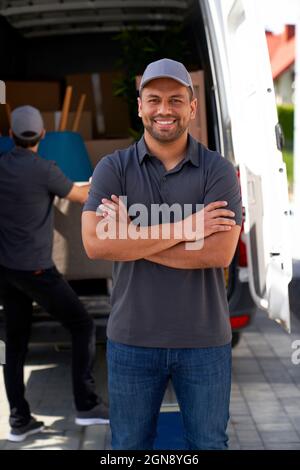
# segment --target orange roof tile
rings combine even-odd
[[[269,32],[266,32],[266,35],[268,46],[271,64],[273,80],[279,76],[292,65],[295,61],[295,36],[293,35],[287,36],[288,30],[287,31],[288,25],[285,30],[282,34],[278,35],[273,34]]]
[[[272,73],[273,79],[275,79],[291,66],[295,61],[295,38],[292,38],[287,42],[283,44],[279,47],[271,60]]]

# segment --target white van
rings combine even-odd
[[[60,66],[65,73],[69,71],[84,72],[111,66],[112,62],[118,59],[116,48],[109,49],[107,35],[121,31],[125,28],[134,28],[154,36],[171,24],[179,24],[184,21],[189,33],[189,46],[194,52],[194,62],[204,71],[205,81],[204,103],[199,102],[199,107],[206,105],[207,146],[217,150],[236,165],[240,178],[245,216],[243,230],[237,251],[231,266],[226,274],[231,323],[236,344],[241,330],[249,325],[257,307],[264,309],[271,318],[279,322],[289,331],[290,321],[288,286],[292,276],[292,263],[289,248],[289,217],[288,194],[286,171],[281,152],[282,138],[277,116],[273,84],[263,24],[259,15],[259,0],[119,0],[102,1],[60,2],[48,0],[44,2],[19,0],[15,1],[2,1],[0,13],[13,28],[26,37],[34,54],[27,58],[27,78],[35,78],[29,74],[41,67],[39,74],[44,77],[50,72],[52,61],[58,75]],[[91,262],[86,258],[79,241],[73,241],[74,223],[78,224],[78,234],[80,229],[80,211],[65,201],[60,201],[56,210],[72,214],[57,234],[53,257],[69,280],[79,279],[83,270],[85,279],[110,278],[111,264],[107,262]],[[66,252],[74,253],[79,272],[75,275],[67,264],[73,259],[66,260]],[[76,64],[72,47],[83,48],[84,43],[90,52],[80,55],[79,51]],[[7,75],[2,67],[3,79],[13,76],[13,67],[10,61],[10,70]],[[25,79],[16,72],[14,78]]]

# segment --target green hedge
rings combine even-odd
[[[290,104],[277,105],[279,123],[281,124],[283,131],[285,139],[285,142],[286,146],[292,146],[293,139],[294,115],[294,105]]]
[[[287,174],[289,185],[289,190],[292,191],[293,183],[293,144],[294,122],[294,105],[290,104],[283,104],[277,106],[278,114],[278,118],[283,130],[285,141],[283,152],[283,158],[286,164],[287,170]]]

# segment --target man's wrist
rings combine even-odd
[[[172,223],[171,226],[171,231],[172,237],[174,240],[178,240],[178,242],[190,241],[194,241],[192,240],[187,240],[189,239],[185,236],[184,229],[184,225],[183,220],[182,220]]]

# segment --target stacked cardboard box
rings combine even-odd
[[[59,81],[6,81],[6,100],[12,109],[18,106],[26,105],[30,105],[35,107],[42,111],[54,111],[60,109],[61,101],[61,85]]]
[[[128,130],[130,126],[129,119],[129,113],[127,103],[120,97],[114,95],[115,80],[121,76],[116,72],[101,72],[100,74],[96,73],[90,74],[75,74],[66,76],[66,84],[73,86],[73,96],[71,108],[73,111],[82,93],[86,93],[86,98],[85,109],[92,112],[93,134],[93,138],[123,138],[128,136]]]
[[[207,124],[206,106],[205,93],[205,89],[204,72],[201,70],[190,73],[192,80],[194,90],[194,94],[197,99],[197,109],[195,119],[191,121],[189,131],[192,136],[206,146],[208,145]]]
[[[95,167],[99,160],[104,156],[112,153],[116,150],[126,148],[131,145],[133,141],[132,138],[127,138],[123,139],[106,139],[90,140],[84,141],[93,167]]]
[[[8,110],[12,110],[17,107],[25,105],[30,105],[37,108],[42,112],[51,113],[60,109],[61,105],[61,83],[58,81],[6,81],[6,101],[9,105],[0,105],[0,134],[4,135],[8,135],[9,123],[9,115]]]

